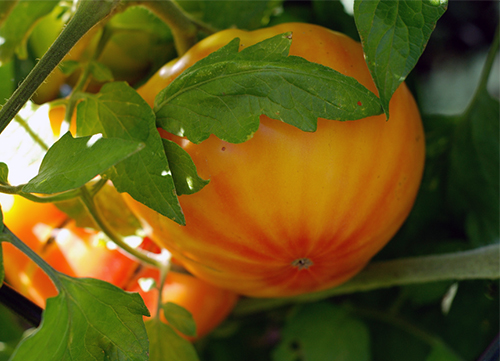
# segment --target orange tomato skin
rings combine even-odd
[[[223,321],[229,314],[236,304],[238,297],[236,293],[214,286],[188,274],[170,271],[167,276],[162,292],[162,303],[173,302],[187,309],[192,315],[197,327],[196,337],[187,337],[181,334],[184,337],[192,341],[200,338],[206,335]],[[156,313],[158,301],[158,292],[156,288],[145,292],[139,285],[137,281],[141,278],[153,278],[157,283],[159,280],[159,271],[155,269],[147,268],[140,273],[126,290],[132,292],[139,292],[149,310],[153,316]],[[167,321],[162,313],[161,318],[165,323]]]
[[[152,227],[154,241],[171,251],[191,273],[209,282],[245,295],[263,297],[289,296],[320,290],[341,284],[359,272],[392,237],[403,223],[412,208],[422,176],[425,154],[424,132],[417,106],[406,85],[402,84],[395,93],[390,103],[390,121],[383,115],[347,122],[318,119],[318,131],[306,133],[284,123],[262,116],[259,129],[249,141],[241,144],[229,144],[213,136],[196,146],[185,139],[178,142],[192,157],[201,177],[211,181],[197,194],[179,197],[188,224],[184,227],[127,198],[140,217]],[[371,91],[377,92],[365,62],[361,45],[346,36],[315,25],[291,23],[250,32],[231,29],[210,36],[196,45],[177,61],[168,64],[138,91],[149,104],[153,104],[154,96],[190,65],[237,37],[241,39],[240,49],[286,31],[293,31],[290,53],[330,67],[357,80]]]
[[[115,249],[110,251],[100,239],[98,232],[77,227],[74,220],[70,219],[52,203],[36,203],[19,196],[3,196],[2,201],[4,216],[4,222],[11,231],[55,269],[73,277],[91,277],[106,281],[131,292],[139,292],[143,298],[152,315],[157,309],[157,291],[143,292],[136,281],[142,277],[152,277],[158,279],[158,271],[150,268],[143,269],[137,262]],[[187,274],[169,272],[162,294],[163,302],[171,301],[186,308],[192,313],[198,329],[197,338],[204,336],[226,318],[236,304],[238,297],[235,293],[214,286]],[[5,276],[10,286],[44,309],[47,298],[57,296],[57,290],[48,276],[22,252],[8,242],[2,242]],[[146,239],[142,244],[149,249],[153,246]]]
[[[4,211],[4,222],[11,231],[55,269],[70,276],[77,277],[93,277],[109,282],[121,287],[129,280],[138,263],[116,250],[109,250],[103,242],[98,242],[98,234],[94,231],[76,227],[75,222],[71,220],[53,204],[47,203],[36,203],[19,196],[10,196],[13,200],[13,205]],[[33,262],[23,253],[10,243],[2,243],[4,258],[4,266],[6,278],[10,285],[41,307],[45,307],[46,299],[57,295],[57,290],[48,276]]]

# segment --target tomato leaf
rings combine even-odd
[[[352,317],[344,310],[325,302],[321,302],[300,307],[288,320],[283,329],[282,340],[273,353],[274,361],[292,361],[298,358],[310,361],[334,360],[355,361],[370,361],[370,342],[368,329],[362,322]]]
[[[281,34],[238,52],[239,39],[235,39],[224,47],[204,58],[188,69],[157,95],[154,107],[159,125],[170,133],[185,136],[194,143],[199,143],[213,134],[223,140],[234,143],[247,141],[258,128],[260,115],[265,114],[271,118],[280,120],[306,131],[312,131],[316,129],[318,117],[340,120],[351,120],[364,118],[371,115],[381,114],[381,107],[377,97],[352,78],[343,75],[332,69],[295,56],[287,56],[292,39],[289,34]]]
[[[441,343],[440,343],[433,346],[431,351],[429,355],[426,357],[425,361],[460,361],[464,360],[451,350]]]
[[[79,61],[73,60],[65,60],[60,63],[59,68],[64,75],[69,76],[82,67],[82,65]]]
[[[104,82],[113,81],[113,75],[111,70],[105,65],[101,63],[96,61],[92,61],[90,64],[90,71],[94,79],[98,81],[99,82]]]
[[[194,163],[187,152],[174,142],[166,139],[162,139],[164,147],[172,173],[176,189],[178,195],[189,194],[195,193],[202,189],[205,185],[209,183],[209,180],[204,180],[198,176]]]
[[[179,2],[180,6],[198,19],[219,29],[236,28],[249,30],[258,28],[268,21],[270,16],[274,10],[280,6],[283,0],[263,0],[259,1],[183,1]],[[219,15],[224,13],[224,17]]]
[[[153,318],[150,320],[145,322],[150,344],[149,359],[151,361],[169,361],[173,360],[180,361],[197,361],[199,359],[193,346],[190,342],[184,339],[175,332],[172,327],[162,322],[158,318]]]
[[[148,351],[148,340],[142,317],[150,315],[139,294],[128,293],[106,282],[95,279],[77,279],[59,273],[62,288],[58,296],[48,299],[42,322],[39,328],[22,341],[12,357],[12,361],[71,360],[107,359],[120,360],[146,360]]]
[[[450,153],[450,168],[448,178],[448,200],[454,209],[465,215],[467,234],[475,246],[498,242],[500,227],[499,223],[500,215],[499,205],[500,191],[499,169],[500,159],[500,130],[498,120],[500,116],[500,104],[498,100],[494,99],[484,90],[477,96],[462,120],[457,127],[454,135]]]
[[[49,149],[40,166],[39,174],[32,179],[23,187],[23,191],[28,192],[51,194],[81,187],[97,175],[102,173],[117,163],[144,148],[144,144],[136,141],[113,138],[104,138],[100,135],[73,138],[70,132],[67,132]]]
[[[109,173],[110,178],[119,192],[127,192],[136,200],[148,206],[161,214],[174,220],[183,225],[185,221],[175,190],[175,186],[164,150],[161,138],[156,128],[154,115],[150,107],[133,89],[123,82],[113,82],[104,85],[99,93],[94,95],[86,94],[86,98],[77,105],[77,133],[85,135],[98,133],[102,133],[105,137],[112,137],[139,141],[145,143],[145,148],[112,168]]]
[[[182,333],[187,336],[196,336],[196,324],[191,314],[188,310],[181,306],[172,302],[168,302],[162,305],[162,306],[165,317],[171,326]]]
[[[8,182],[8,174],[9,170],[7,164],[0,162],[0,183],[7,184]]]
[[[0,46],[0,64],[9,61],[16,52],[20,58],[26,58],[27,54],[26,45],[26,41],[30,32],[37,20],[50,13],[55,6],[59,3],[59,0],[36,1],[24,0],[20,0],[15,5],[8,16],[0,27],[0,39],[4,39]]]
[[[389,118],[389,102],[394,92],[414,67],[423,52],[438,19],[443,15],[447,8],[448,0],[425,0],[421,1],[405,0],[392,1],[372,0],[354,0],[354,16],[365,54],[367,63],[378,90],[385,113]]]

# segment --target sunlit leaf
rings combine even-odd
[[[137,92],[125,83],[119,82],[106,83],[99,93],[94,95],[88,94],[84,101],[79,103],[77,110],[77,133],[85,135],[101,133],[106,137],[139,141],[145,143],[145,148],[114,167],[110,170],[109,175],[118,191],[129,193],[133,198],[155,210],[161,214],[183,224],[185,220],[176,195],[174,182],[172,176],[164,150],[162,141],[155,124],[155,117],[150,107],[137,93]]]
[[[148,348],[148,340],[142,317],[150,314],[139,295],[135,293],[126,293],[119,288],[103,281],[92,279],[76,279],[60,274],[60,280],[63,286],[58,296],[48,299],[42,322],[38,329],[22,341],[12,357],[12,361],[77,360],[131,360],[142,361],[147,360]]]
[[[204,180],[198,176],[194,163],[188,153],[178,145],[172,141],[163,138],[163,144],[172,173],[176,189],[178,195],[188,194],[192,194],[202,189],[210,181]]]
[[[113,138],[104,138],[100,135],[73,138],[70,132],[66,132],[48,151],[41,164],[39,174],[28,182],[22,191],[29,192],[51,194],[81,187],[96,176],[104,172],[112,166],[142,149],[144,144],[136,141]]]
[[[227,45],[203,59],[188,69],[157,95],[154,107],[159,125],[170,133],[185,136],[196,144],[214,134],[223,140],[233,143],[239,143],[248,140],[258,128],[260,115],[265,114],[271,118],[280,120],[306,131],[312,131],[316,129],[318,117],[339,120],[354,120],[381,113],[379,99],[354,79],[343,75],[332,69],[296,56],[287,56],[291,42],[290,34],[281,34],[238,52],[239,40],[235,39]]]

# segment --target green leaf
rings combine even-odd
[[[103,64],[99,62],[94,61],[90,63],[90,71],[94,79],[98,81],[99,82],[107,82],[112,81],[114,80],[112,72],[108,67]]]
[[[191,313],[183,307],[172,302],[168,302],[162,305],[165,317],[171,326],[185,335],[193,337],[196,336],[196,324],[193,318]]]
[[[310,361],[336,360],[351,361],[370,361],[370,343],[368,329],[362,322],[352,317],[344,310],[326,302],[320,302],[301,307],[288,320],[283,329],[282,340],[275,349],[273,355],[273,361],[294,361],[298,359]]]
[[[149,361],[197,361],[199,359],[193,346],[190,342],[184,339],[180,336],[168,325],[153,317],[151,320],[145,322],[150,344],[149,357]]]
[[[135,293],[128,293],[115,286],[103,281],[89,278],[85,279],[76,279],[59,273],[59,278],[62,284],[59,296],[47,299],[47,304],[40,327],[33,333],[22,341],[13,356],[12,361],[75,360],[133,360],[142,361],[147,359],[148,349],[148,339],[142,318],[149,315],[147,308],[139,295]]]
[[[316,129],[318,117],[340,120],[351,120],[364,118],[371,115],[380,114],[381,110],[378,98],[354,79],[343,75],[332,69],[295,56],[287,56],[291,41],[289,34],[281,34],[238,52],[239,40],[235,39],[227,45],[203,59],[188,69],[157,95],[154,107],[159,125],[170,133],[185,136],[194,143],[199,143],[213,134],[223,140],[234,143],[247,141],[258,128],[260,115],[265,114],[271,118],[280,120],[306,131],[312,131]]]
[[[20,58],[26,58],[27,53],[26,48],[26,41],[37,20],[50,13],[55,6],[59,3],[59,0],[36,1],[26,0],[19,0],[16,4],[0,28],[0,39],[4,39],[0,46],[0,64],[4,63],[10,60],[16,52]]]
[[[367,63],[378,90],[385,113],[389,118],[389,102],[394,92],[414,67],[423,52],[438,19],[443,15],[447,8],[448,0],[424,0],[420,1],[406,0],[383,1],[379,0],[355,0],[354,5],[354,16],[365,54]]]
[[[3,325],[0,328],[0,361],[7,361],[10,357],[23,335],[24,329],[21,325],[19,318],[4,305],[0,304],[0,325]]]
[[[436,343],[432,348],[430,353],[425,360],[426,361],[462,361],[463,359],[457,355],[445,345],[441,343]]]
[[[101,133],[106,137],[140,141],[145,144],[145,148],[113,167],[109,174],[110,178],[119,192],[127,192],[136,200],[148,206],[161,214],[174,220],[183,225],[185,220],[175,191],[175,187],[163,146],[161,138],[156,128],[154,114],[149,106],[137,93],[134,89],[122,82],[114,82],[105,84],[99,93],[94,95],[87,94],[85,99],[77,105],[77,132],[83,135]]]
[[[69,131],[49,149],[40,166],[39,174],[29,181],[27,185],[23,187],[23,191],[27,192],[51,194],[79,188],[99,174],[103,173],[112,166],[140,150],[144,147],[144,143],[116,138],[104,138],[100,135],[87,136],[74,139]]]
[[[9,170],[7,164],[0,162],[0,183],[7,184],[8,182],[8,172]]]
[[[209,180],[204,180],[198,176],[195,165],[188,153],[182,148],[174,142],[166,139],[162,139],[163,144],[172,173],[176,190],[178,195],[191,194],[195,193],[202,189],[205,185],[209,183]]]
[[[497,242],[500,236],[499,231],[500,227],[499,223],[500,213],[499,209],[500,185],[499,175],[500,153],[500,129],[498,120],[500,116],[500,104],[498,100],[494,99],[485,90],[476,97],[474,102],[456,128],[450,153],[450,169],[448,177],[448,200],[455,210],[465,214],[467,232],[474,245],[482,245]]]
[[[62,62],[61,62],[59,66],[59,68],[64,75],[68,76],[72,74],[81,67],[81,63],[79,61],[73,60],[66,60]]]
[[[246,29],[250,30],[259,28],[268,22],[270,16],[283,2],[283,0],[240,1],[181,1],[180,0],[179,5],[197,19],[216,28],[221,29],[233,28]]]

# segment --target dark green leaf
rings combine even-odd
[[[50,13],[55,6],[59,3],[59,0],[33,1],[29,0],[20,0],[11,11],[0,28],[0,39],[4,39],[0,46],[0,64],[9,61],[16,52],[22,58],[26,58],[26,42],[28,35],[38,19]]]
[[[354,16],[365,54],[367,63],[378,90],[384,110],[389,117],[389,102],[394,92],[414,67],[423,52],[437,21],[447,9],[447,0],[425,0],[421,1],[407,0],[388,1],[376,0],[356,0],[354,4]]]
[[[153,318],[145,323],[150,343],[149,360],[152,361],[197,361],[199,359],[193,346],[190,342],[184,339],[180,336],[168,325],[162,322],[158,318]]]
[[[183,307],[172,302],[168,302],[162,305],[165,317],[171,326],[182,333],[187,336],[196,336],[196,324],[193,318],[191,313]]]
[[[113,75],[111,71],[108,67],[101,63],[94,61],[90,63],[90,71],[94,79],[98,81],[99,82],[104,82],[113,81]]]
[[[179,4],[193,16],[207,24],[219,29],[235,28],[252,30],[261,27],[267,23],[272,12],[283,3],[283,0],[242,1],[220,1],[204,0],[202,1],[180,1]]]
[[[174,142],[163,138],[163,144],[172,173],[176,190],[178,195],[189,194],[195,193],[202,189],[210,181],[204,180],[198,176],[194,163],[187,152]]]
[[[8,183],[8,172],[9,170],[7,164],[0,162],[0,183],[4,183],[4,184]]]
[[[79,61],[73,60],[67,60],[60,63],[59,68],[64,75],[68,76],[72,74],[81,67],[81,63]]]
[[[88,95],[84,101],[80,102],[77,108],[77,132],[83,135],[101,133],[106,137],[119,138],[144,142],[146,148],[113,167],[109,175],[119,192],[127,192],[136,200],[148,206],[163,215],[172,219],[181,224],[185,222],[175,191],[175,186],[164,150],[161,138],[156,128],[154,114],[146,102],[130,87],[126,83],[118,82],[112,82],[104,85],[100,92],[94,95]]]
[[[498,100],[493,99],[484,91],[477,96],[475,101],[458,126],[454,135],[450,158],[450,172],[448,178],[449,202],[457,210],[465,214],[467,233],[475,245],[487,244],[497,242],[499,237],[499,222],[500,214],[499,210],[500,184],[499,178],[500,150],[499,128],[500,106]]]
[[[100,135],[87,136],[74,139],[69,131],[50,148],[42,161],[38,175],[31,180],[23,187],[23,191],[27,192],[51,194],[78,188],[124,159],[144,148],[144,144],[136,141],[117,138],[104,138]]]
[[[283,330],[282,340],[275,350],[273,356],[273,361],[294,361],[298,359],[310,361],[336,360],[351,361],[370,361],[370,343],[368,330],[362,322],[352,317],[344,310],[325,302],[303,306],[289,318]]]
[[[430,353],[427,357],[425,361],[463,361],[463,359],[455,354],[455,353],[444,345],[440,343],[435,345],[434,345]]]
[[[23,335],[24,329],[21,325],[18,317],[6,307],[0,303],[0,325],[3,325],[0,328],[0,361],[7,361],[10,357]]]
[[[47,306],[44,312],[42,323],[37,330],[21,342],[11,361],[75,360],[133,360],[142,361],[147,359],[148,349],[148,339],[142,318],[149,315],[147,308],[138,294],[125,292],[119,288],[103,281],[95,279],[76,279],[60,274],[59,278],[63,285],[59,295],[47,300]]]
[[[235,39],[227,45],[203,59],[180,75],[169,86],[159,93],[155,100],[155,109],[158,124],[171,133],[185,136],[196,144],[214,134],[222,140],[234,143],[247,141],[259,127],[259,115],[264,114],[271,118],[280,120],[306,131],[312,131],[316,129],[318,117],[340,120],[351,120],[364,118],[371,115],[380,114],[381,110],[378,98],[354,79],[343,75],[332,69],[294,56],[287,56],[292,39],[286,33],[271,38],[238,52],[239,40]]]

